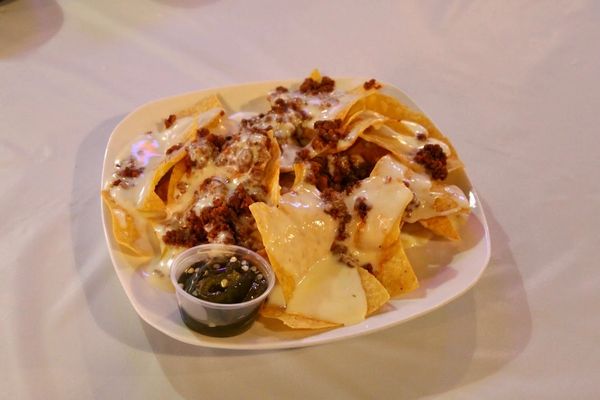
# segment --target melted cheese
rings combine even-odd
[[[394,181],[389,181],[383,176],[372,176],[362,181],[359,187],[352,192],[345,200],[348,210],[352,210],[358,198],[362,197],[370,208],[364,223],[355,212],[348,228],[351,237],[344,243],[348,248],[350,255],[358,260],[359,265],[370,263],[374,266],[379,264],[383,248],[396,238],[390,236],[397,228],[406,207],[413,198],[412,193],[406,188],[402,182]]]
[[[376,129],[380,135],[384,136],[394,141],[396,149],[410,158],[421,148],[428,144],[436,144],[440,146],[448,158],[452,153],[450,147],[445,143],[436,139],[427,137],[425,141],[422,141],[413,136],[404,135],[385,125]],[[401,121],[406,126],[407,121]]]
[[[131,179],[132,186],[125,188],[118,186],[111,186],[109,190],[112,196],[118,203],[129,211],[135,210],[141,206],[147,195],[147,190],[154,190],[152,183],[156,169],[164,160],[166,150],[172,146],[183,142],[192,129],[196,127],[194,118],[189,117],[179,119],[168,129],[161,131],[153,131],[143,134],[141,138],[132,143],[121,155],[119,159],[122,164],[126,164],[128,159],[133,158],[136,162],[136,166],[143,167],[143,172],[137,177]],[[110,185],[109,181],[106,185]]]
[[[308,273],[295,289],[293,296],[286,307],[289,313],[303,315],[325,321],[347,325],[362,321],[365,317],[367,309],[367,304],[365,295],[357,269],[348,267],[340,262],[329,252],[314,264]]]
[[[404,165],[391,156],[388,155],[381,158],[377,163],[373,170],[372,175],[385,177],[389,177],[393,180],[407,183],[414,196],[417,206],[411,211],[410,215],[405,215],[404,220],[411,223],[437,216],[444,216],[453,214],[463,209],[469,209],[469,202],[461,189],[454,185],[434,184],[427,175],[415,172]],[[434,209],[434,204],[437,198],[448,197],[453,200],[456,206],[440,211]]]
[[[277,223],[272,226],[273,231],[268,234],[272,242],[265,245],[277,251],[277,258],[279,262],[292,277],[297,284],[302,280],[311,266],[328,253],[334,238],[337,226],[336,222],[323,211],[323,205],[316,188],[302,185],[282,196],[278,207],[280,211],[277,215]]]

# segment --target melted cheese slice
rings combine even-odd
[[[352,324],[364,319],[367,311],[367,303],[359,274],[356,268],[351,268],[340,262],[331,254],[330,249],[336,234],[337,222],[323,211],[323,205],[317,189],[313,185],[302,184],[282,196],[278,207],[270,207],[263,203],[254,203],[250,207],[281,288],[288,313],[300,315],[337,324]],[[273,296],[276,304],[281,305],[281,296]]]
[[[325,321],[347,325],[359,322],[365,318],[367,310],[367,303],[365,294],[357,268],[351,268],[338,261],[336,257],[329,253],[312,266],[310,270],[296,288],[287,306],[287,312],[306,316]]]

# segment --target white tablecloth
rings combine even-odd
[[[0,0],[0,244],[0,399],[158,398],[328,398],[593,399],[600,393],[600,265],[598,256],[600,216],[600,79],[600,3],[595,1],[505,2],[440,1],[436,2],[346,1],[120,0],[89,1]],[[99,190],[103,154],[110,132],[126,113],[151,99],[198,89],[252,81],[305,76],[314,66],[333,76],[372,76],[403,88],[453,140],[484,203],[492,235],[492,261],[479,283],[459,299],[421,318],[375,334],[326,345],[289,351],[239,352],[192,347],[173,340],[142,322],[130,305],[113,271],[102,233]]]

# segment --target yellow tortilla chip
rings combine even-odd
[[[385,260],[380,265],[378,269],[374,271],[377,278],[386,289],[392,297],[398,295],[409,292],[418,288],[419,286],[418,280],[402,246],[402,243],[399,239],[391,248],[384,252],[391,256]]]
[[[175,114],[178,118],[189,117],[194,117],[193,123],[187,129],[182,138],[183,144],[193,139],[197,130],[215,123],[221,116],[220,111],[223,107],[218,98],[214,95],[202,99],[191,107],[187,109],[180,111]],[[181,148],[174,151],[165,158],[154,171],[150,186],[154,189],[164,176],[178,163],[184,158],[186,153],[183,145]],[[149,214],[149,217],[160,217],[164,216],[165,210],[165,202],[156,194],[154,190],[148,190],[138,210]],[[177,172],[175,185],[181,177],[181,166]],[[207,115],[199,121],[196,117],[200,116],[203,112]],[[169,182],[168,188],[173,189],[173,185]],[[215,110],[215,112],[207,113],[211,110]]]
[[[280,191],[279,179],[280,171],[280,161],[281,151],[277,141],[273,135],[272,129],[268,133],[269,142],[270,159],[265,169],[265,174],[264,178],[265,184],[269,191],[269,198],[272,204],[277,204],[279,199]]]
[[[223,109],[224,107],[219,98],[215,95],[210,95],[200,100],[189,108],[180,111],[174,114],[176,117],[181,118],[189,116],[196,116],[200,114],[208,111],[212,109]]]
[[[139,241],[142,237],[137,227],[134,219],[124,208],[117,204],[110,194],[109,190],[102,190],[101,195],[111,214],[111,222],[113,234],[115,240],[127,254],[142,257],[150,257],[152,254],[152,249],[150,245],[143,241]]]
[[[276,307],[270,307],[266,306],[261,311],[262,317],[278,319],[284,323],[285,325],[294,329],[308,329],[313,330],[331,328],[333,328],[341,325],[308,317],[305,316],[287,313],[284,309]]]
[[[366,270],[359,267],[358,270],[361,279],[361,283],[364,290],[367,301],[367,316],[373,314],[389,301],[390,295],[384,286],[370,273]]]
[[[139,211],[144,212],[152,216],[160,217],[164,216],[165,210],[165,204],[160,197],[156,194],[154,190],[162,178],[166,174],[171,170],[171,168],[185,157],[186,153],[182,148],[168,156],[166,158],[155,170],[149,187],[153,189],[153,190],[148,190],[139,208]]]
[[[182,159],[175,164],[172,169],[170,178],[169,182],[167,198],[167,205],[171,205],[175,200],[175,196],[177,185],[186,172],[187,168],[185,161]]]
[[[458,230],[454,225],[449,217],[445,216],[441,216],[437,217],[434,217],[418,221],[419,223],[434,233],[447,239],[456,241],[461,239],[460,234]]]
[[[285,254],[280,253],[277,237],[284,237],[287,224],[292,224],[291,220],[280,209],[271,207],[266,204],[261,202],[250,204],[249,208],[256,222],[257,228],[260,233],[271,264],[281,287],[286,301],[290,299],[297,283],[295,277],[283,266]]]
[[[412,135],[408,131],[399,121],[404,120],[414,122],[422,126],[428,131],[429,137],[442,141],[450,148],[452,154],[449,158],[448,163],[448,169],[453,170],[462,167],[462,164],[453,145],[426,116],[422,113],[413,109],[394,98],[378,92],[374,92],[367,95],[356,102],[348,112],[350,115],[365,110],[377,112],[393,121],[388,121],[388,126],[399,134]],[[369,140],[379,144],[389,146],[395,143],[383,139],[381,144],[373,140]],[[396,154],[391,148],[385,147]]]
[[[349,117],[347,121],[344,125],[344,130],[347,132],[345,137],[337,142],[334,152],[340,152],[350,148],[367,128],[375,126],[375,127],[379,126],[385,122],[386,118],[379,114],[368,111],[362,111],[364,112],[357,113]]]

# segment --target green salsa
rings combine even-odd
[[[206,261],[197,262],[186,269],[178,279],[178,283],[184,291],[197,298],[214,303],[227,304],[242,303],[259,297],[268,287],[268,281],[261,271],[249,261],[238,257],[219,257]]]

